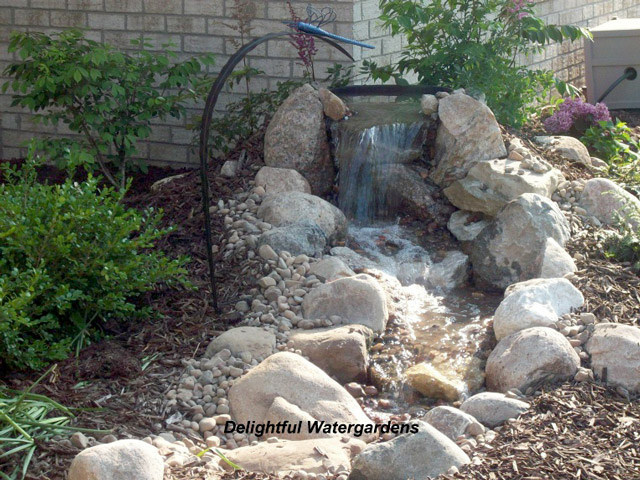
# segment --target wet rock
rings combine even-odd
[[[566,338],[560,332],[544,327],[533,327],[512,334],[502,339],[489,356],[486,367],[486,380],[488,389],[501,392],[505,392],[513,388],[524,392],[528,387],[573,377],[580,365],[580,358]]]
[[[370,445],[360,454],[353,459],[350,480],[397,480],[434,478],[447,471],[453,466],[459,467],[470,462],[469,457],[452,441],[436,429],[427,423],[418,421],[419,428],[417,433],[403,434],[387,442]]]
[[[502,424],[512,418],[516,418],[530,408],[529,404],[523,401],[513,398],[508,397],[501,393],[493,392],[482,392],[471,397],[464,401],[459,409],[471,415],[481,423],[489,428],[493,428]]]
[[[265,166],[260,169],[256,175],[255,180],[256,185],[264,188],[266,193],[277,193],[282,192],[297,191],[311,194],[311,188],[308,181],[297,171],[289,168],[277,168]]]
[[[522,169],[521,162],[504,159],[495,159],[487,161],[481,161],[472,166],[464,178],[455,181],[443,191],[453,205],[463,210],[480,212],[494,217],[500,209],[509,202],[517,198],[524,193],[534,193],[550,198],[558,184],[564,180],[562,173],[545,162],[543,166],[545,171],[539,173],[528,169]]]
[[[463,286],[467,281],[469,274],[469,257],[460,251],[449,251],[441,262],[431,264],[426,281],[429,286],[449,290]]]
[[[601,223],[608,225],[630,225],[635,229],[640,228],[640,200],[610,180],[602,178],[595,178],[587,181],[580,199],[579,206],[585,210],[589,216],[593,216],[598,219]]]
[[[324,114],[331,119],[335,121],[342,120],[349,112],[349,110],[343,101],[337,96],[325,88],[320,88],[318,91],[319,98],[322,103]]]
[[[590,156],[587,148],[581,141],[576,138],[568,136],[539,136],[534,138],[536,142],[552,152],[558,154],[571,162],[579,163],[589,167],[592,165]]]
[[[509,287],[505,293],[505,298],[500,304],[495,312],[493,326],[496,337],[499,340],[515,332],[536,326],[552,327],[557,321],[559,316],[566,314],[583,305],[584,297],[569,281],[563,278],[554,279],[537,279],[515,284]]]
[[[280,352],[271,356],[235,381],[229,392],[229,400],[234,418],[241,423],[252,421],[263,423],[275,399],[280,396],[289,403],[295,405],[315,419],[328,422],[372,424],[354,398],[340,385],[319,368],[299,355],[288,352]]]
[[[436,141],[436,154],[435,159],[437,166],[431,178],[442,187],[447,187],[453,181],[464,177],[475,162],[503,157],[507,155],[501,132],[493,114],[487,106],[467,95],[459,93],[442,98],[439,103],[439,116],[441,124],[438,130]]]
[[[261,234],[257,241],[257,245],[269,245],[277,254],[286,251],[293,255],[300,255],[302,254],[315,257],[321,255],[327,243],[327,238],[324,231],[314,222],[308,221],[303,221],[299,223],[273,228]]]
[[[609,323],[596,324],[593,334],[586,344],[585,349],[591,356],[591,366],[597,378],[613,385],[622,387],[631,392],[640,392],[640,329],[634,326]]]
[[[335,315],[340,316],[345,323],[365,325],[376,332],[384,331],[389,315],[385,293],[376,280],[369,276],[363,274],[352,277],[342,278],[320,285],[309,292],[305,297],[302,306],[305,318],[325,318]]]
[[[384,179],[385,188],[382,194],[385,200],[385,216],[395,217],[397,211],[402,211],[421,219],[425,220],[437,218],[443,209],[442,204],[433,198],[440,189],[429,180],[424,179],[415,171],[406,165],[398,164],[391,164],[380,167],[379,177]]]
[[[336,378],[342,384],[353,381],[366,382],[369,361],[367,347],[367,340],[373,336],[373,332],[367,327],[360,325],[350,325],[333,328],[316,330],[305,332],[297,332],[290,335],[287,347],[296,350],[300,350],[304,356],[331,376]]]
[[[460,395],[460,388],[457,382],[442,373],[431,365],[426,363],[422,363],[409,368],[405,373],[408,382],[411,387],[427,397],[432,398],[445,399],[450,401],[454,401],[458,399]]]
[[[570,235],[568,222],[555,203],[541,195],[527,193],[503,207],[492,222],[474,239],[470,257],[475,275],[480,281],[497,288],[505,288],[511,284],[534,278],[538,278],[541,274],[549,237],[555,240],[560,246],[564,246]]]
[[[224,349],[228,349],[232,354],[237,355],[243,352],[250,352],[254,358],[259,357],[265,358],[272,354],[276,346],[276,338],[273,332],[257,327],[237,327],[226,331],[211,341],[206,350],[205,357],[211,358],[217,353]]]
[[[279,440],[272,443],[262,442],[256,445],[242,447],[224,453],[231,461],[241,466],[248,472],[275,473],[285,474],[301,471],[314,474],[325,474],[327,469],[326,465],[342,465],[349,467],[351,463],[352,452],[363,449],[365,445],[361,440],[351,439],[346,443],[337,438],[328,439],[314,439],[297,441]]]
[[[483,229],[491,223],[484,215],[480,214],[481,213],[458,210],[451,215],[447,225],[450,232],[461,242],[471,241],[476,238]]]
[[[326,201],[318,197],[300,192],[284,192],[275,194],[269,194],[265,196],[256,215],[263,220],[277,227],[286,225],[313,222],[319,226],[325,234],[330,242],[342,239],[346,237],[347,222],[346,218],[340,210]]]
[[[437,406],[428,411],[423,420],[433,426],[449,438],[454,441],[459,437],[466,434],[468,429],[473,425],[477,425],[472,429],[480,432],[484,430],[476,418],[471,415],[453,407],[447,406]]]
[[[267,166],[282,168],[290,168],[296,170],[304,176],[308,181],[314,194],[323,194],[330,190],[332,186],[335,172],[330,156],[330,150],[324,122],[323,107],[316,91],[310,85],[306,84],[296,90],[285,100],[271,120],[265,133],[264,146],[264,161]]]
[[[312,264],[309,270],[309,275],[314,275],[322,281],[330,281],[338,278],[356,276],[355,272],[344,263],[340,258],[333,256],[326,256],[318,262]]]
[[[162,480],[164,473],[164,463],[156,448],[148,443],[138,440],[121,440],[110,443],[98,445],[84,450],[75,457],[71,465],[68,475],[69,480],[129,480],[134,478],[138,480]]]

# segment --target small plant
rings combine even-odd
[[[150,308],[137,305],[134,301],[140,294],[152,290],[160,282],[170,285],[185,284],[184,258],[172,260],[152,248],[155,241],[171,230],[159,228],[161,213],[151,210],[143,212],[126,208],[121,202],[126,190],[117,191],[112,188],[99,189],[98,180],[90,175],[85,182],[76,183],[69,179],[60,185],[39,184],[36,180],[35,168],[39,163],[31,147],[25,164],[22,168],[8,167],[4,170],[5,183],[0,184],[0,326],[0,369],[39,369],[51,361],[65,358],[73,348],[79,349],[85,341],[99,334],[101,322],[110,319],[124,321],[152,314]]]
[[[572,133],[579,135],[585,132],[591,126],[597,125],[600,122],[607,122],[611,120],[610,112],[604,103],[598,103],[595,105],[585,102],[580,97],[574,98],[567,97],[561,102],[554,114],[544,120],[545,129],[551,134]]]
[[[81,136],[81,150],[86,152],[83,163],[89,172],[98,169],[113,186],[124,190],[128,170],[134,167],[145,168],[144,162],[132,160],[138,152],[136,144],[151,135],[151,120],[168,116],[179,118],[185,114],[185,101],[198,99],[197,90],[204,88],[204,80],[199,76],[203,65],[212,63],[212,57],[194,58],[171,64],[177,55],[168,49],[171,45],[164,45],[161,52],[150,51],[151,45],[144,40],[132,42],[140,50],[130,54],[85,38],[80,30],[71,29],[50,35],[31,32],[15,32],[11,35],[9,51],[18,53],[21,60],[10,64],[4,71],[4,75],[13,78],[2,85],[2,91],[6,92],[10,86],[14,93],[12,104],[27,108],[37,113],[36,120],[46,124],[56,124],[61,121],[73,132]],[[56,150],[63,152],[69,144],[69,140]],[[57,158],[59,162],[64,162],[64,155]]]
[[[225,23],[223,24],[240,35],[240,39],[230,38],[231,44],[238,50],[250,38],[253,27],[250,22],[255,19],[256,13],[256,6],[254,0],[234,0],[234,4],[231,8],[232,13],[231,17],[235,22],[235,24],[229,24]],[[250,94],[250,81],[251,75],[244,75],[246,94]],[[243,57],[243,71],[251,73],[251,69],[247,64],[246,57]]]
[[[305,78],[308,78],[314,81],[316,80],[315,75],[314,63],[313,59],[318,50],[315,44],[315,40],[312,36],[300,33],[293,36],[293,41],[289,42],[296,48],[298,56],[301,61],[300,65],[304,66],[305,70]],[[299,22],[302,20],[296,13],[292,5],[290,0],[287,0],[287,4],[292,22]]]
[[[7,480],[15,480],[25,478],[29,466],[37,448],[37,443],[45,441],[56,435],[65,434],[75,431],[97,434],[107,434],[111,431],[85,429],[67,425],[74,416],[70,409],[43,395],[32,393],[33,388],[52,372],[53,366],[25,391],[17,391],[0,386],[0,478]]]
[[[420,83],[464,89],[476,96],[484,96],[500,122],[519,127],[527,120],[531,103],[539,97],[546,96],[553,85],[553,74],[543,70],[530,70],[518,63],[519,57],[541,51],[548,42],[590,38],[589,31],[580,27],[547,25],[534,14],[532,0],[380,0],[382,26],[390,28],[392,35],[406,36],[407,44],[398,63],[381,68],[372,62],[369,71],[374,80],[387,81],[394,78],[398,84],[406,83],[404,74],[416,74]]]

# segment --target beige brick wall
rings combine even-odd
[[[89,38],[110,43],[121,48],[131,48],[130,41],[143,35],[157,45],[170,41],[178,45],[182,58],[204,52],[215,52],[217,62],[210,72],[213,76],[236,50],[231,39],[239,36],[224,23],[230,23],[234,0],[0,0],[0,72],[14,59],[7,51],[8,37],[13,30],[53,32],[71,26],[86,28]],[[373,58],[381,64],[390,63],[401,47],[401,39],[393,38],[379,26],[378,0],[325,0],[311,3],[317,6],[331,6],[338,13],[338,21],[327,28],[332,32],[376,45],[375,51],[346,46],[356,59]],[[591,27],[598,25],[616,15],[621,17],[640,16],[639,0],[546,0],[537,5],[538,13],[551,23],[570,23]],[[184,164],[197,162],[197,154],[190,146],[193,133],[186,129],[187,119],[169,120],[155,126],[152,141],[140,148],[142,156],[151,162]],[[0,95],[0,159],[24,156],[22,143],[42,133],[60,135],[69,133],[62,127],[44,129],[33,124],[27,111],[10,106],[10,94]],[[277,81],[301,76],[303,70],[296,58],[295,49],[284,39],[261,44],[248,58],[250,65],[265,71],[269,76],[252,81],[253,88],[274,88]],[[555,69],[562,78],[580,82],[584,75],[581,44],[550,46],[545,53],[528,60],[531,65]],[[252,37],[285,29],[280,22],[290,17],[284,0],[255,0],[257,10]],[[315,62],[317,77],[323,77],[327,68],[335,62],[349,63],[339,52],[317,42],[320,48]],[[302,18],[308,1],[293,0],[294,7]],[[219,103],[223,106],[237,96],[227,93]],[[192,105],[190,112],[197,115],[201,112],[201,105]]]

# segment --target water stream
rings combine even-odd
[[[347,121],[335,123],[331,126],[335,159],[339,169],[339,206],[352,219],[347,245],[365,258],[358,262],[372,272],[381,272],[391,283],[395,282],[394,294],[399,300],[395,319],[373,348],[371,374],[374,383],[401,409],[413,405],[431,402],[407,386],[405,371],[411,366],[425,362],[454,381],[461,398],[480,388],[483,382],[484,361],[490,348],[487,324],[499,302],[498,298],[487,295],[470,287],[466,281],[466,257],[454,239],[445,232],[432,235],[418,221],[404,227],[396,220],[401,214],[388,205],[386,197],[392,176],[386,174],[391,165],[419,163],[430,146],[426,144],[431,121],[421,114],[416,104],[370,103],[350,106],[357,113]]]

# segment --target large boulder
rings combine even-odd
[[[610,180],[602,178],[595,178],[587,181],[583,191],[579,202],[579,206],[586,210],[587,214],[595,217],[604,224],[609,225],[631,225],[634,229],[638,229],[640,225],[640,200],[615,183]]]
[[[362,325],[349,325],[332,328],[291,333],[287,347],[301,351],[304,356],[308,357],[310,361],[343,384],[353,381],[366,382],[369,362],[367,347],[367,340],[373,336],[373,332],[369,328]]]
[[[547,198],[537,194],[527,193],[510,202],[500,210],[492,223],[488,226],[473,240],[470,258],[476,277],[482,282],[494,287],[502,289],[513,283],[541,277],[546,250],[549,245],[548,238],[555,240],[562,247],[570,237],[568,222],[556,204]]]
[[[424,220],[436,218],[443,212],[444,206],[433,198],[439,192],[439,188],[429,180],[423,179],[418,172],[403,164],[389,164],[380,167],[377,178],[383,178],[385,189],[383,196],[386,216],[395,217],[397,212],[401,211]]]
[[[164,463],[162,458],[155,447],[143,441],[127,439],[88,448],[79,453],[72,462],[68,475],[69,480],[162,480],[164,475]]]
[[[304,317],[309,319],[322,318],[327,318],[333,315],[339,315],[345,323],[365,325],[376,332],[384,332],[389,315],[386,296],[385,292],[375,279],[368,275],[361,274],[353,277],[340,278],[315,287],[305,296],[302,305]]]
[[[388,442],[373,444],[369,446],[361,453],[353,459],[350,480],[400,480],[434,478],[446,472],[453,466],[460,467],[470,462],[469,458],[460,447],[434,427],[426,423],[417,421],[418,427],[417,433],[402,434]]]
[[[461,93],[457,93],[446,97],[440,100],[438,113],[441,123],[437,134],[435,159],[437,166],[431,177],[439,186],[446,187],[453,181],[464,177],[472,166],[479,161],[505,157],[507,153],[499,126],[492,112],[487,106],[471,97]]]
[[[314,222],[308,221],[303,221],[300,223],[282,226],[273,228],[264,232],[258,237],[257,246],[268,245],[279,255],[282,251],[286,251],[295,256],[299,255],[316,256],[321,256],[327,243],[327,238],[324,231]]]
[[[317,262],[311,264],[309,271],[309,275],[314,275],[322,281],[330,281],[338,278],[354,276],[357,274],[338,257],[334,256],[327,256]]]
[[[640,392],[640,328],[634,326],[608,323],[602,323],[595,326],[595,330],[585,346],[586,351],[591,355],[591,366],[595,374],[602,380],[610,384],[623,387],[632,392]]]
[[[298,171],[288,168],[279,168],[264,166],[257,172],[255,179],[256,186],[262,186],[267,193],[277,193],[282,192],[297,191],[311,194],[311,188],[308,181]]]
[[[275,334],[271,331],[256,327],[243,326],[230,329],[218,336],[209,343],[205,352],[205,357],[211,357],[223,349],[228,349],[234,355],[238,355],[242,352],[250,352],[254,358],[265,358],[271,355],[276,347],[276,339]]]
[[[486,380],[488,389],[500,392],[505,392],[514,388],[524,392],[530,387],[536,387],[540,384],[573,377],[580,365],[580,358],[566,338],[557,331],[546,327],[533,327],[512,334],[502,339],[497,345],[488,358],[486,368]]]
[[[524,193],[534,193],[547,197],[551,196],[560,182],[564,181],[564,177],[560,171],[552,167],[546,162],[539,160],[532,164],[504,159],[496,159],[488,161],[482,161],[475,164],[464,178],[455,181],[443,191],[453,205],[463,210],[481,212],[493,217],[504,205],[517,198]]]
[[[264,160],[266,165],[272,167],[294,169],[301,173],[308,181],[314,194],[320,195],[330,190],[332,186],[335,172],[330,156],[330,149],[324,121],[323,107],[316,90],[307,83],[293,92],[283,103],[272,118],[266,131],[264,141]]]
[[[320,227],[331,243],[342,239],[346,236],[347,224],[346,218],[340,210],[328,202],[319,197],[301,192],[284,192],[265,196],[257,212],[257,216],[263,220],[277,227],[293,224],[305,224],[312,221]]]
[[[265,423],[268,414],[276,398],[280,397],[317,420],[330,423],[363,424],[372,424],[371,420],[366,416],[354,398],[339,384],[318,367],[301,356],[288,352],[281,352],[273,355],[236,380],[228,395],[233,417],[240,423],[255,422],[256,424]]]
[[[460,407],[460,410],[472,416],[485,426],[493,428],[502,424],[512,418],[516,418],[531,407],[528,403],[518,399],[508,397],[501,393],[495,392],[483,392],[472,396],[464,401]]]
[[[478,420],[471,415],[451,406],[436,406],[427,412],[423,419],[442,433],[455,442],[459,436],[466,434],[468,429],[473,425],[475,426],[477,431],[483,431],[483,427],[477,428],[479,424]]]
[[[493,326],[496,338],[500,340],[508,335],[527,328],[538,326],[552,327],[557,321],[559,316],[566,314],[583,305],[584,299],[581,293],[567,280],[563,278],[553,279],[535,279],[510,286],[505,298],[498,307],[494,315]]]
[[[295,441],[281,440],[272,443],[268,442],[261,442],[256,445],[242,447],[226,452],[225,456],[248,472],[257,472],[267,474],[278,473],[282,475],[291,474],[300,471],[317,474],[325,474],[327,470],[327,465],[350,467],[353,452],[364,448],[365,444],[357,439],[350,439],[345,443],[339,438],[327,438],[325,439],[312,439]]]

